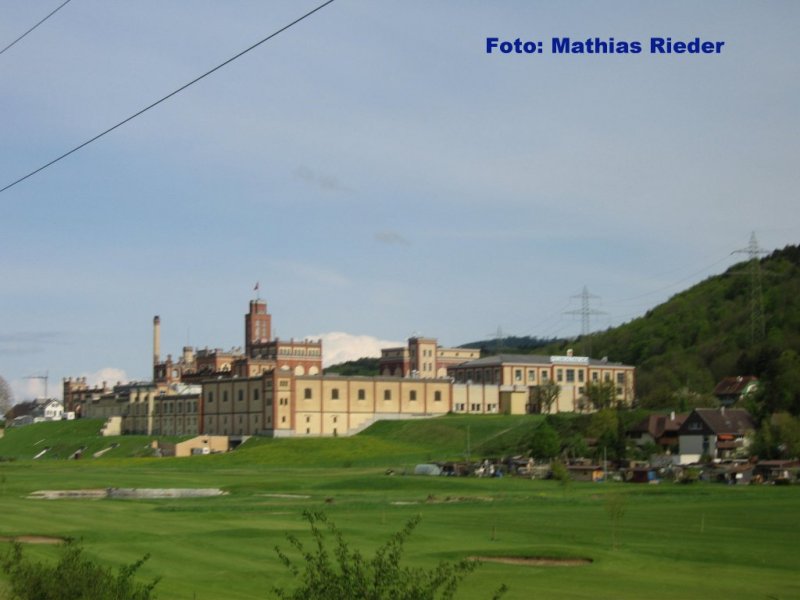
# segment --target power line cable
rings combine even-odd
[[[297,24],[333,2],[335,0],[328,0],[308,12],[242,51],[175,90],[132,115],[40,167],[0,189],[0,194],[74,153],[111,132],[162,103],[215,72]]]
[[[72,0],[66,0],[46,16],[37,23],[16,39],[1,50],[0,51],[0,55],[1,55],[24,38],[51,17],[63,7]]]

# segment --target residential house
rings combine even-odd
[[[749,413],[743,409],[729,409],[722,407],[718,409],[704,408],[694,409],[679,428],[679,457],[681,464],[699,462],[704,456],[716,461],[746,454],[748,441],[746,436],[755,430],[755,424]]]
[[[744,398],[755,392],[758,388],[758,379],[753,376],[739,376],[735,377],[726,377],[719,382],[714,389],[713,394],[719,401],[722,406],[728,407],[732,406]]]

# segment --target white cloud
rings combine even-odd
[[[116,383],[124,383],[128,381],[128,377],[125,371],[121,369],[113,367],[106,367],[92,373],[81,375],[86,377],[87,383],[91,386],[101,385],[104,381],[109,387],[113,387]]]
[[[321,339],[323,344],[323,366],[328,366],[350,360],[366,357],[379,357],[381,348],[402,346],[403,342],[381,340],[373,336],[365,335],[355,335],[344,332],[330,332],[305,337],[309,339]]]

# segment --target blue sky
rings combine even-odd
[[[12,383],[19,400],[42,392],[28,375],[49,373],[51,393],[64,376],[146,379],[150,374],[152,316],[162,317],[162,352],[178,354],[183,344],[228,348],[243,344],[243,316],[257,280],[279,337],[301,337],[338,333],[327,348],[347,354],[419,333],[453,345],[487,337],[499,327],[509,335],[569,336],[580,332],[581,320],[564,312],[578,309],[583,285],[596,295],[594,327],[603,328],[627,321],[689,286],[745,257],[730,252],[746,246],[752,230],[766,250],[798,243],[799,69],[796,40],[800,3],[784,2],[376,2],[339,1],[146,114],[0,196],[0,375]],[[312,2],[73,1],[0,58],[0,188],[184,84],[317,5]],[[486,55],[485,39],[492,36],[550,41],[553,36],[644,41],[653,36],[726,41],[720,55]],[[0,4],[0,47],[14,39],[60,3],[44,1]]]

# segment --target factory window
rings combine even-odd
[[[434,401],[441,401],[441,391],[435,391],[434,394]]]
[[[339,389],[337,388],[333,388],[331,391],[331,399],[334,400],[338,400],[339,398]]]
[[[214,396],[213,392],[208,392],[207,396],[207,400],[209,403],[213,403],[214,400]]]
[[[311,399],[312,395],[312,391],[311,388],[305,388],[304,391],[304,399]]]
[[[237,400],[239,401],[243,401],[244,397],[244,393],[242,389],[238,390]]]
[[[258,400],[259,398],[259,391],[258,389],[254,389],[253,392],[253,400]]]
[[[223,402],[227,402],[228,400],[228,393],[227,391],[223,391]]]
[[[384,400],[391,400],[391,390],[384,390]]]
[[[417,400],[417,396],[416,391],[412,390],[409,394],[409,400],[411,401],[415,401]]]
[[[365,391],[364,389],[360,389],[358,390],[358,394],[357,396],[358,400],[365,400]]]

